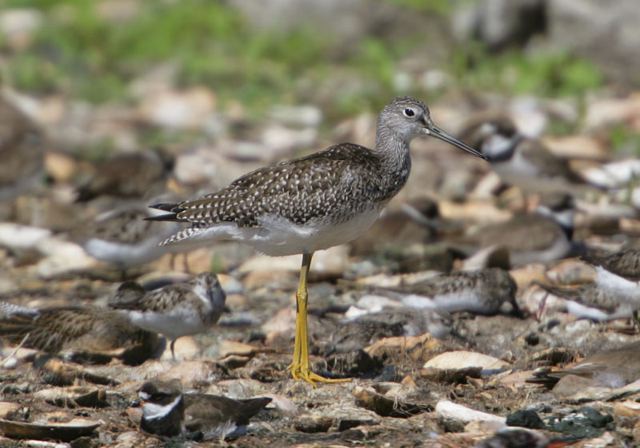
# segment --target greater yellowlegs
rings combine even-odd
[[[189,227],[168,238],[161,244],[202,244],[223,239],[241,241],[270,256],[302,254],[302,264],[298,289],[296,295],[297,313],[293,361],[290,367],[293,378],[311,382],[332,382],[340,380],[327,379],[310,371],[307,323],[307,279],[313,252],[351,241],[368,229],[378,217],[384,206],[405,184],[409,176],[411,165],[409,144],[413,138],[423,135],[431,135],[483,159],[482,154],[446,133],[433,124],[428,107],[419,100],[405,97],[395,99],[383,109],[378,118],[375,148],[371,149],[351,143],[344,143],[332,146],[321,152],[256,170],[234,181],[226,188],[198,199],[179,203],[157,204],[153,207],[170,213],[149,219],[179,221],[189,223]]]
[[[177,339],[182,336],[197,334],[205,331],[219,319],[224,309],[226,295],[220,284],[216,275],[208,272],[197,275],[188,282],[168,285],[160,289],[147,292],[138,284],[134,282],[126,282],[121,285],[114,296],[110,299],[108,304],[110,308],[115,309],[126,315],[131,323],[145,330],[162,334],[168,337],[171,342],[170,346],[173,359],[175,359],[174,346]]]

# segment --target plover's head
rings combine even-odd
[[[225,292],[221,286],[217,275],[209,272],[204,272],[194,277],[191,281],[194,291],[198,296],[206,298],[215,308],[224,308],[226,297]]]
[[[512,120],[507,117],[501,115],[499,116],[482,118],[472,121],[461,134],[461,138],[472,146],[478,148],[487,157],[489,161],[496,162],[503,161],[509,159],[513,153],[518,142],[522,138]]]
[[[482,154],[464,143],[448,134],[436,126],[431,119],[429,109],[422,101],[408,97],[403,97],[395,99],[383,109],[379,117],[378,128],[380,132],[392,132],[401,138],[404,142],[410,142],[413,138],[423,135],[430,135],[478,157],[485,158]]]
[[[143,404],[142,408],[143,412],[143,416],[141,422],[141,428],[150,433],[167,436],[174,436],[178,435],[183,431],[184,411],[184,403],[182,394],[179,385],[173,382],[163,382],[156,381],[144,383],[138,392],[138,395]]]

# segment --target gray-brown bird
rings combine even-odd
[[[407,181],[411,167],[409,143],[417,136],[433,136],[476,156],[484,158],[479,152],[447,134],[433,123],[428,107],[419,100],[407,97],[395,99],[383,109],[378,118],[375,148],[371,149],[351,143],[338,144],[318,153],[259,169],[234,181],[226,188],[197,199],[179,203],[157,204],[155,208],[166,211],[166,215],[153,219],[185,222],[187,227],[166,240],[163,244],[182,244],[195,243],[206,245],[221,240],[241,241],[268,255],[275,256],[302,254],[302,263],[299,286],[296,296],[297,310],[295,343],[291,372],[294,379],[301,379],[311,383],[332,381],[312,372],[310,368],[307,322],[307,277],[314,252],[354,240],[372,225],[390,199],[397,194]]]

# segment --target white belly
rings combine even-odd
[[[246,228],[238,227],[234,224],[222,224],[211,227],[197,235],[197,240],[219,240],[228,239],[244,242],[262,253],[272,256],[281,256],[313,252],[352,241],[368,230],[380,215],[381,209],[376,208],[360,214],[345,222],[333,225],[325,221],[313,221],[303,225],[298,225],[280,217],[266,216],[259,220],[260,227],[252,228]]]
[[[171,339],[176,339],[182,336],[196,334],[205,331],[207,327],[202,318],[194,313],[187,312],[181,313],[162,313],[148,312],[132,311],[128,313],[131,323],[145,330],[152,332],[159,333]]]

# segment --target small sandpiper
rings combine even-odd
[[[606,321],[618,319],[631,318],[636,311],[640,310],[640,294],[636,294],[635,297],[614,292],[602,288],[596,283],[591,283],[580,285],[575,287],[546,285],[538,282],[536,284],[549,294],[563,299],[565,302],[566,311],[578,318],[596,321]],[[548,298],[545,296],[539,309],[543,310]],[[638,290],[639,286],[636,284],[634,289]]]
[[[85,307],[62,307],[38,309],[31,309],[0,302],[0,337],[4,337],[12,343],[39,350],[51,354],[64,353],[82,353],[107,354],[120,350],[121,354],[115,356],[126,356],[125,352],[139,348],[148,349],[147,357],[152,356],[157,344],[157,336],[132,325],[118,313],[107,309]]]
[[[534,213],[522,213],[505,222],[480,227],[470,236],[477,239],[481,247],[502,246],[509,250],[510,260],[513,265],[523,265],[533,263],[545,263],[566,257],[576,248],[573,243],[574,221],[575,206],[572,197],[568,195],[555,193],[542,196],[542,202],[536,209]]]
[[[373,224],[388,201],[399,192],[408,179],[411,166],[409,143],[417,136],[431,135],[478,157],[485,158],[482,154],[446,133],[433,124],[428,107],[419,100],[406,97],[395,99],[383,109],[378,118],[375,148],[371,149],[351,143],[338,144],[318,153],[259,169],[234,181],[226,188],[198,199],[179,203],[158,204],[153,207],[169,213],[154,219],[184,222],[190,226],[165,240],[164,245],[193,242],[204,244],[225,239],[245,242],[261,252],[273,256],[302,254],[302,265],[298,290],[296,294],[297,314],[293,361],[290,367],[293,378],[304,380],[310,383],[345,381],[325,378],[310,370],[307,322],[307,277],[314,252],[354,240]]]
[[[144,204],[128,204],[121,207],[102,213],[96,217],[93,226],[86,230],[80,241],[86,252],[93,257],[110,264],[122,271],[154,261],[167,253],[175,252],[171,248],[159,246],[159,243],[178,230],[176,223],[164,223],[147,221],[143,220],[155,214]]]
[[[418,283],[397,288],[394,290],[406,294],[402,299],[403,304],[417,308],[432,308],[439,311],[452,312],[466,311],[477,314],[486,315],[492,315],[498,313],[505,302],[510,303],[512,313],[516,314],[520,313],[516,300],[517,285],[508,271],[498,268],[489,268],[475,271],[464,271],[442,274]]]
[[[492,168],[504,183],[510,185],[518,187],[526,193],[549,193],[554,192],[575,193],[587,187],[585,181],[572,171],[567,160],[556,156],[547,149],[540,141],[526,137],[519,133],[514,124],[508,117],[499,116],[488,118],[469,125],[467,129],[461,133],[462,139],[479,148],[482,153],[488,158]]]
[[[238,400],[216,395],[192,393],[182,393],[178,385],[170,382],[151,381],[143,384],[138,394],[143,403],[143,416],[141,420],[141,428],[147,432],[167,437],[184,436],[188,438],[199,440],[223,440],[229,438],[234,438],[245,434],[249,420],[268,405],[273,400],[266,397]]]
[[[45,179],[43,148],[45,139],[42,131],[20,110],[9,100],[5,94],[0,93],[0,161],[0,201],[10,200],[31,189]]]
[[[174,345],[177,339],[182,336],[198,334],[207,330],[219,319],[224,309],[226,295],[220,284],[216,275],[208,272],[197,275],[189,282],[168,285],[159,289],[147,292],[138,284],[134,282],[126,282],[121,285],[114,296],[109,299],[108,306],[112,309],[120,311],[134,325],[145,330],[165,335],[171,341],[170,346],[173,359],[175,359]]]
[[[101,195],[105,195],[129,198],[140,198],[146,195],[162,193],[165,189],[165,185],[172,168],[173,160],[158,151],[145,150],[136,152],[125,152],[114,155],[108,159],[97,164],[89,177],[78,186],[76,201],[81,202],[89,201]]]

